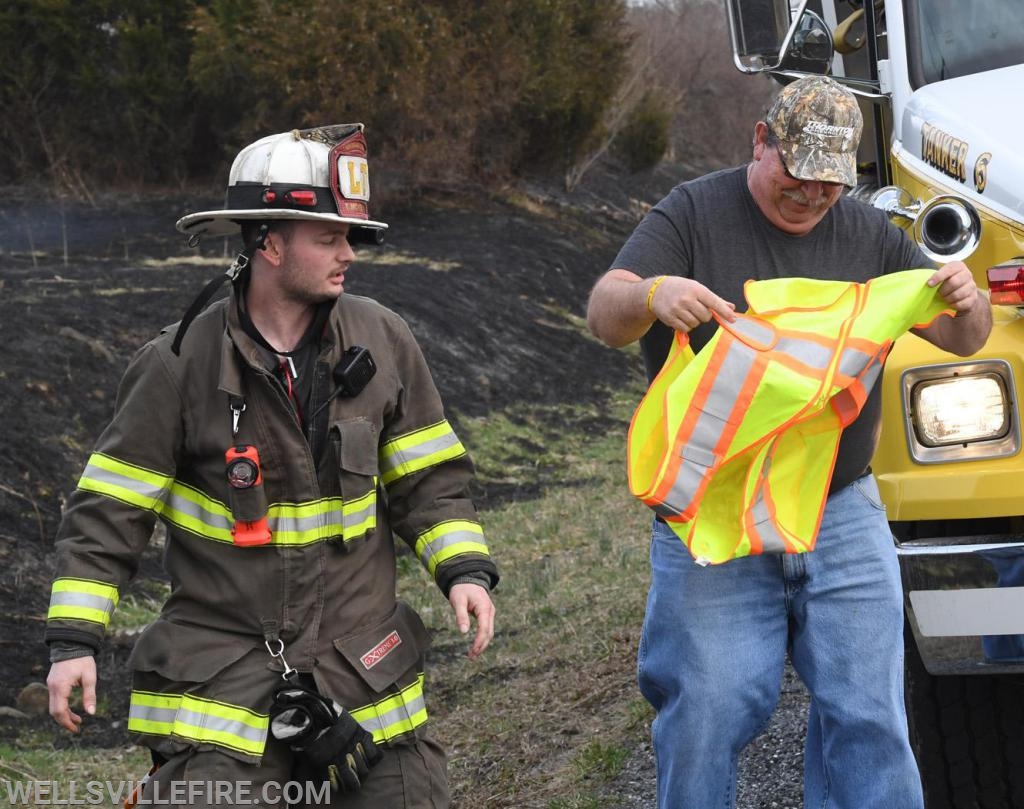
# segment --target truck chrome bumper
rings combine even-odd
[[[1006,541],[1007,537],[961,537],[953,538],[914,540],[895,544],[902,574],[906,608],[922,659],[930,674],[963,674],[1024,673],[1024,541]]]

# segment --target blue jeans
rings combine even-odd
[[[921,809],[923,802],[919,773],[909,744],[903,694],[903,608],[899,570],[889,529],[874,479],[868,475],[830,496],[814,552],[805,554],[752,556],[701,568],[667,526],[655,521],[651,548],[652,580],[638,656],[639,686],[658,714],[651,729],[656,757],[659,809],[731,809],[735,804],[737,760],[742,750],[765,728],[778,701],[787,649],[793,665],[812,696],[805,752],[804,807],[818,809]]]

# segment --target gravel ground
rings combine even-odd
[[[808,708],[808,693],[795,673],[787,664],[778,706],[770,724],[749,746],[740,759],[738,779],[736,809],[802,809],[803,749]],[[609,795],[614,796],[616,809],[651,809],[656,806],[655,767],[650,742],[646,741],[624,767],[621,773],[610,786]]]

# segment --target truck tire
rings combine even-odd
[[[933,676],[928,673],[918,652],[911,630],[905,627],[906,673],[905,694],[911,740],[921,773],[927,809],[1014,809],[1024,806],[1024,677],[1004,675]]]

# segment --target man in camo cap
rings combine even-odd
[[[660,517],[654,520],[651,548],[652,577],[639,655],[639,688],[657,712],[652,730],[657,766],[659,807],[732,807],[735,801],[737,760],[744,747],[767,725],[779,695],[787,653],[812,696],[805,754],[804,806],[922,809],[921,783],[908,738],[903,696],[902,597],[898,566],[884,510],[869,465],[880,425],[881,387],[874,386],[859,415],[842,432],[815,550],[800,554],[743,556],[718,565],[695,563],[686,546]],[[877,275],[934,265],[883,213],[842,194],[856,183],[856,153],[863,121],[855,95],[830,78],[810,75],[785,86],[754,130],[752,162],[680,184],[643,219],[592,292],[587,319],[594,334],[613,347],[639,340],[651,380],[663,365],[675,332],[685,333],[694,352],[708,344],[719,321],[732,322],[747,279],[802,277],[862,283]],[[958,317],[942,317],[915,333],[945,350],[966,356],[983,346],[991,325],[991,312],[964,263],[952,262],[937,270],[928,280]],[[696,508],[717,507],[708,496]]]
[[[856,154],[862,131],[863,121],[855,96],[829,77],[815,76],[787,85],[779,94],[766,115],[769,133],[789,174],[798,179],[842,184],[851,187],[856,185]]]

